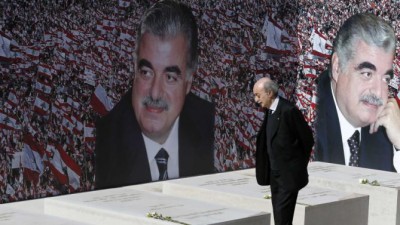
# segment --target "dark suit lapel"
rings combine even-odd
[[[270,147],[272,142],[272,141],[277,132],[279,126],[281,113],[281,110],[283,102],[282,100],[279,100],[276,110],[269,116],[268,121],[267,128],[267,132],[269,144]]]
[[[329,104],[327,112],[327,121],[326,119],[327,127],[327,137],[326,135],[328,147],[330,149],[329,154],[330,159],[331,157],[331,162],[341,164],[345,164],[344,153],[342,141],[342,138],[340,126],[338,115],[332,94],[331,88],[329,84],[329,93],[328,93],[330,96],[327,103]]]
[[[330,79],[327,73],[321,75],[320,100],[318,103],[319,104],[318,121],[318,125],[317,133],[318,141],[321,142],[321,149],[319,149],[323,155],[321,160],[333,163],[341,164],[345,164],[341,132],[339,120],[331,89]]]
[[[189,120],[183,121],[181,117],[179,125],[179,150],[178,148],[179,154],[179,169],[180,177],[188,176],[193,174],[194,168],[193,162],[196,162],[202,159],[197,155],[198,151],[197,149],[200,144],[199,142],[200,138],[197,131],[195,126]]]
[[[139,125],[133,114],[133,109],[128,111],[129,112],[124,123],[122,127],[121,138],[121,147],[120,149],[125,152],[120,154],[121,160],[119,165],[118,165],[125,175],[128,182],[140,183],[153,181],[151,179],[151,174],[145,145]],[[120,176],[117,173],[116,176]]]

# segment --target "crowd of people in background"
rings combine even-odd
[[[93,103],[96,88],[100,87],[105,90],[105,97],[114,105],[130,87],[134,73],[136,28],[143,10],[153,4],[156,0],[76,1],[14,1],[8,0],[0,3],[3,16],[0,20],[0,132],[0,203],[90,190],[94,190],[94,146],[95,140],[93,128],[96,121],[102,115]],[[263,118],[263,112],[253,103],[252,88],[255,81],[268,75],[280,84],[280,95],[296,103],[311,127],[315,121],[316,85],[319,74],[326,69],[330,59],[317,51],[328,51],[335,35],[342,22],[355,13],[367,11],[379,15],[392,24],[398,37],[400,36],[399,3],[387,0],[353,0],[346,2],[337,0],[261,1],[202,1],[184,0],[193,10],[199,26],[200,54],[199,67],[193,81],[192,92],[201,97],[216,104],[215,141],[215,167],[218,172],[254,167],[255,136]],[[78,185],[72,185],[69,173],[65,172],[70,182],[61,181],[54,168],[52,146],[58,146],[56,151],[65,152],[80,168]],[[33,180],[28,176],[22,159],[27,148],[40,154],[43,166],[39,173],[39,180]],[[399,60],[398,47],[394,67],[396,77],[390,85],[395,94],[398,88]],[[318,37],[324,46],[316,46],[313,37]],[[26,141],[27,136],[32,137],[34,146]],[[63,163],[66,172],[69,163]]]

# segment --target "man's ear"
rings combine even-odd
[[[337,82],[340,70],[339,62],[339,58],[336,52],[332,55],[331,65],[332,63],[331,67],[332,79],[336,82]]]
[[[266,90],[266,93],[268,97],[272,97],[273,95],[273,91],[272,90],[268,90],[267,92]]]

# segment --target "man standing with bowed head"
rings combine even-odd
[[[256,103],[266,110],[264,121],[257,135],[256,150],[256,177],[259,185],[270,185],[272,197],[273,212],[275,225],[291,225],[292,223],[298,191],[307,185],[308,181],[308,176],[307,167],[310,155],[314,142],[312,132],[301,113],[295,106],[285,99],[281,98],[277,95],[278,91],[278,85],[269,78],[265,77],[257,81],[254,86],[253,91]]]
[[[111,111],[96,124],[96,189],[121,186],[188,176],[214,173],[213,155],[214,133],[214,118],[215,110],[214,105],[190,93],[193,76],[196,70],[198,57],[197,50],[198,46],[197,27],[195,19],[189,8],[183,4],[168,0],[158,2],[146,11],[142,19],[138,33],[136,49],[136,62],[135,75],[132,88]]]
[[[320,75],[318,87],[317,118],[316,129],[317,141],[315,159],[319,161],[390,171],[395,171],[396,165],[399,173],[400,154],[396,152],[400,147],[400,111],[395,98],[388,98],[388,85],[393,75],[393,63],[395,51],[396,39],[394,31],[388,23],[372,14],[363,13],[355,15],[346,20],[338,32],[334,42],[331,63],[329,70]]]

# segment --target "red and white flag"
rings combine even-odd
[[[60,144],[56,144],[55,146],[49,144],[46,149],[46,153],[48,157],[49,166],[54,175],[55,175],[61,184],[68,184],[72,190],[76,190],[80,187],[80,183],[81,169],[73,159],[68,155]]]
[[[69,103],[74,109],[79,110],[81,106],[81,105],[78,100],[71,98],[69,98],[67,99],[71,101]]]
[[[262,29],[263,36],[267,38],[266,43],[266,48],[265,48],[268,53],[275,54],[288,54],[291,52],[292,48],[290,43],[283,42],[285,36],[289,40],[288,35],[286,31],[274,20],[267,15]]]
[[[4,129],[8,129],[12,130],[16,129],[20,129],[20,125],[17,122],[17,118],[13,116],[7,114],[1,111],[0,112],[0,128]]]
[[[42,64],[38,66],[38,73],[41,75],[48,77],[50,79],[52,79],[52,70],[50,66],[45,64]]]
[[[85,142],[90,142],[95,141],[95,128],[94,124],[85,124],[84,131],[84,138]]]
[[[73,121],[75,125],[73,129],[74,134],[78,135],[82,133],[83,129],[83,124],[81,120],[78,116],[74,115],[72,115],[71,118]]]
[[[11,38],[8,37],[8,36],[1,32],[0,35],[0,61],[6,61],[8,62],[12,60],[12,55],[10,50]]]
[[[7,108],[13,108],[17,106],[19,102],[18,98],[17,97],[15,92],[11,91],[12,92],[9,92],[8,98],[5,104],[7,106],[9,107]]]
[[[316,78],[317,74],[316,76],[316,70],[314,66],[310,65],[304,65],[303,68],[303,73],[306,77],[315,78]]]
[[[69,132],[73,131],[74,125],[74,123],[72,119],[67,115],[66,114],[63,118],[62,125],[65,132],[66,132],[70,131]]]
[[[122,40],[133,41],[133,40],[135,36],[134,32],[132,32],[128,29],[123,28],[121,29],[120,38]]]
[[[58,100],[57,100],[52,104],[51,111],[52,113],[57,115],[61,115],[63,112],[61,109],[61,108],[60,104]]]
[[[40,115],[44,115],[48,113],[50,108],[50,101],[45,98],[45,97],[38,95],[35,100],[34,105],[34,111],[40,114]]]
[[[85,82],[86,83],[92,86],[95,86],[96,76],[96,75],[91,69],[87,68],[85,68],[85,70],[82,76],[81,76],[82,78]]]
[[[229,54],[225,54],[222,58],[222,62],[226,64],[231,64],[233,63],[233,59],[234,59],[233,55]]]
[[[106,115],[113,107],[113,105],[108,96],[107,95],[106,90],[99,84],[96,88],[94,93],[92,96],[91,100],[91,104],[94,110],[100,114],[102,116]]]
[[[27,45],[25,48],[25,52],[30,58],[34,60],[38,60],[39,58],[40,52],[40,48],[32,46],[28,47]]]
[[[51,85],[43,81],[39,80],[38,79],[35,85],[35,89],[36,89],[42,92],[43,93],[50,94],[52,89]]]
[[[67,99],[61,98],[57,98],[55,102],[55,105],[64,112],[66,113],[70,113],[72,109],[72,107],[68,101],[69,101],[73,100],[69,97]]]
[[[122,8],[126,8],[130,6],[130,1],[124,0],[119,0],[119,7]]]
[[[327,58],[329,58],[331,54],[332,45],[325,35],[324,35],[317,30],[315,29],[313,29],[310,38],[310,40],[312,44],[312,54],[316,56]]]
[[[33,136],[28,135],[24,137],[24,146],[22,151],[21,160],[21,164],[24,169],[24,176],[29,180],[36,184],[38,183],[39,178],[40,174],[42,174],[44,169],[43,158],[44,152],[42,147],[35,143],[35,142],[32,137]]]

